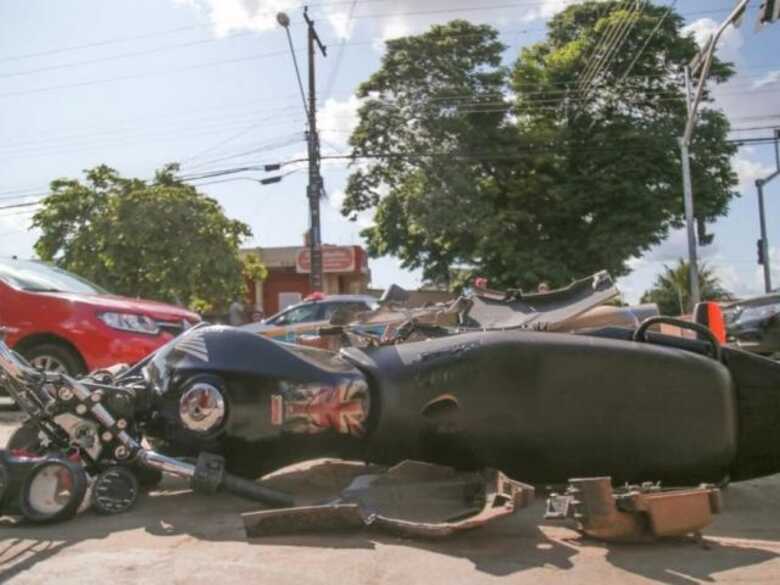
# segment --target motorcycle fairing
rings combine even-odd
[[[492,466],[530,482],[562,482],[574,476],[611,475],[618,482],[662,481],[673,484],[719,480],[727,475],[737,451],[737,414],[735,389],[728,369],[717,361],[695,353],[655,345],[589,337],[524,331],[465,334],[426,342],[342,352],[375,381],[381,414],[369,439],[367,460],[386,463],[407,457],[463,467]]]

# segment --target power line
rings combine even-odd
[[[614,11],[606,15],[610,19],[589,58],[589,61],[582,73],[577,80],[577,92],[581,91],[596,69],[601,58],[604,50],[609,46],[616,34],[620,24],[620,18],[612,20],[613,13],[622,14],[629,6],[632,0],[624,0]],[[595,24],[597,24],[604,17],[599,17]]]
[[[236,122],[229,125],[222,124],[211,128],[206,129],[195,127],[186,130],[170,131],[154,134],[153,129],[151,134],[146,134],[129,138],[121,136],[108,137],[102,141],[89,140],[79,146],[79,143],[70,143],[71,148],[64,148],[60,145],[42,146],[36,149],[31,149],[15,154],[5,154],[4,159],[19,159],[68,154],[72,153],[105,148],[112,146],[122,148],[132,146],[140,141],[153,140],[158,143],[163,142],[178,141],[199,136],[210,136],[222,133],[243,125],[243,122]],[[275,120],[267,123],[266,127],[299,123],[297,118],[293,118]]]
[[[291,107],[276,109],[264,109],[233,113],[225,115],[175,120],[171,120],[171,124],[157,124],[147,127],[139,126],[140,121],[130,125],[118,126],[101,130],[58,135],[54,135],[38,140],[26,140],[0,144],[0,152],[4,151],[15,152],[22,150],[45,146],[67,145],[103,137],[143,135],[169,130],[173,131],[208,128],[214,126],[229,128],[232,125],[239,124],[244,125],[248,117],[258,113],[272,114],[262,120],[267,121],[279,120],[298,115],[290,113]]]
[[[641,12],[647,4],[647,0],[637,0],[633,10],[625,16],[625,22],[622,29],[613,45],[608,51],[599,69],[595,72],[593,77],[586,88],[586,95],[589,95],[590,90],[600,75],[608,73],[612,64],[614,63],[619,51],[622,50],[636,25],[639,21]]]
[[[617,51],[622,47],[636,23],[643,0],[636,0],[633,7],[630,11],[626,12],[622,19],[623,22],[617,25],[616,29],[617,31],[612,40],[605,50],[599,57],[594,68],[588,77],[582,82],[582,86],[578,89],[585,98],[590,94],[591,87],[603,72],[607,70]]]
[[[268,152],[277,149],[282,148],[303,142],[304,138],[301,133],[296,133],[286,138],[281,138],[274,142],[268,143],[260,147],[208,160],[192,165],[181,164],[192,170],[194,170],[200,167],[224,161],[256,154],[263,152]]]
[[[0,79],[18,77],[51,71],[57,71],[71,68],[123,59],[156,54],[171,50],[219,42],[230,39],[248,36],[253,32],[243,32],[220,38],[212,38],[168,45],[151,49],[135,51],[116,55],[112,55],[74,62],[47,66],[33,69],[1,74]]]
[[[133,36],[116,38],[69,46],[52,49],[48,49],[40,52],[17,55],[13,55],[0,58],[0,62],[3,62],[27,59],[73,51],[105,46],[112,44],[122,43],[149,38],[157,36],[166,36],[174,33],[209,27],[211,25],[191,25],[189,26],[179,27],[163,31],[151,32]]]
[[[346,36],[338,45],[338,51],[335,58],[335,62],[328,77],[323,94],[323,102],[327,102],[330,96],[332,89],[334,83],[339,71],[343,57],[346,39]],[[352,1],[344,27],[347,31],[354,17],[354,11],[359,1],[360,0],[352,0]]]
[[[83,87],[113,82],[139,79],[161,75],[199,70],[204,68],[213,67],[229,64],[247,62],[277,57],[286,53],[286,51],[276,51],[248,56],[228,59],[161,71],[149,72],[127,75],[88,81],[70,84],[66,84],[5,93],[0,94],[0,98],[4,98],[41,93],[63,89]]]
[[[679,0],[673,0],[664,13],[659,19],[656,25],[648,36],[645,42],[632,61],[618,82],[618,84],[622,84],[630,74],[633,69],[650,43],[674,8],[675,8]]]

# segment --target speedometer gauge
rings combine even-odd
[[[25,518],[34,522],[49,522],[67,519],[75,514],[86,493],[87,485],[86,475],[82,467],[63,459],[50,459],[41,462],[35,466],[25,480],[22,492],[22,512]]]

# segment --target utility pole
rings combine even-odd
[[[691,144],[698,110],[704,92],[704,88],[712,63],[717,44],[723,33],[731,23],[735,23],[741,19],[750,0],[739,0],[732,12],[708,40],[705,46],[686,69],[685,73],[686,83],[686,99],[688,114],[683,136],[679,139],[681,155],[683,186],[690,275],[690,309],[701,301],[700,293],[696,238],[694,220],[694,201],[690,165],[689,149]],[[691,96],[691,75],[699,75],[695,94]]]
[[[320,153],[316,119],[315,43],[325,58],[327,54],[327,49],[320,39],[314,26],[314,22],[308,15],[308,7],[304,7],[304,19],[308,28],[308,101],[305,94],[289,27],[290,21],[288,15],[282,12],[277,14],[277,21],[285,29],[307,119],[308,130],[306,135],[308,147],[309,181],[307,188],[307,196],[309,207],[309,220],[308,243],[310,271],[310,287],[312,292],[323,292],[324,287],[323,278],[320,214],[320,200],[323,189],[323,183],[320,171]]]
[[[307,190],[310,221],[309,238],[310,266],[310,286],[313,291],[323,291],[324,286],[323,279],[320,216],[320,201],[323,185],[320,169],[320,151],[319,140],[316,123],[316,88],[315,65],[315,43],[325,58],[327,51],[317,34],[314,26],[314,22],[308,15],[308,6],[304,10],[304,18],[308,27],[308,116],[309,126],[307,135],[309,167],[309,182]]]
[[[765,185],[780,175],[780,130],[775,130],[775,140],[776,170],[767,177],[758,179],[755,182],[757,188],[758,194],[759,217],[761,238],[758,243],[759,249],[759,263],[763,265],[763,269],[765,289],[766,294],[772,292],[771,271],[771,266],[765,216],[764,197],[763,189]]]

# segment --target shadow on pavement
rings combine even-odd
[[[143,496],[131,512],[114,516],[101,516],[89,511],[68,522],[46,526],[15,524],[8,520],[0,520],[0,582],[4,582],[76,545],[95,540],[95,547],[114,534],[140,530],[155,537],[187,536],[202,541],[247,543],[253,546],[279,546],[300,548],[372,550],[383,545],[409,547],[470,561],[476,570],[494,576],[506,576],[541,567],[565,570],[573,568],[576,556],[604,559],[615,568],[670,585],[685,585],[713,579],[713,575],[727,570],[759,564],[775,558],[778,554],[746,539],[777,542],[780,548],[780,524],[771,510],[779,510],[778,476],[731,486],[725,491],[725,511],[705,533],[709,537],[723,538],[720,542],[708,541],[708,549],[691,540],[644,545],[608,545],[580,539],[576,532],[542,521],[543,503],[541,498],[530,508],[480,528],[439,541],[401,539],[373,530],[344,533],[299,534],[247,540],[240,514],[259,509],[257,504],[227,495],[208,496],[192,494],[183,481],[166,480],[161,489]],[[329,499],[346,487],[356,476],[371,471],[372,467],[354,463],[318,461],[277,472],[263,481],[268,485],[294,493],[302,504]]]
[[[203,496],[191,494],[182,483],[170,482],[160,491],[142,497],[133,511],[115,516],[99,516],[89,511],[69,522],[47,526],[33,526],[0,521],[0,582],[4,582],[80,543],[105,539],[115,533],[141,529],[150,535],[161,537],[188,536],[198,540],[244,542],[252,546],[277,546],[326,549],[373,549],[383,545],[409,547],[470,561],[476,570],[494,576],[506,576],[541,567],[564,570],[573,569],[577,555],[603,558],[615,568],[670,585],[689,585],[696,582],[712,580],[715,573],[766,562],[778,556],[774,551],[752,547],[750,542],[717,543],[710,540],[708,550],[691,540],[645,545],[607,545],[580,539],[575,532],[540,522],[543,506],[540,500],[530,508],[490,525],[440,541],[424,541],[396,538],[374,531],[296,535],[246,540],[240,513],[258,509],[256,504],[225,495]],[[727,519],[714,532],[719,536],[732,536],[728,529],[735,521]],[[738,500],[747,496],[737,493],[731,497]],[[312,498],[316,491],[309,485],[309,494]],[[739,511],[730,514],[738,520]]]
[[[614,545],[607,550],[606,559],[611,565],[637,575],[670,585],[692,585],[714,580],[715,574],[730,570],[763,563],[778,556],[775,552],[748,546],[740,546],[707,541],[706,547],[690,540],[686,542],[676,542],[660,543],[648,546]]]

